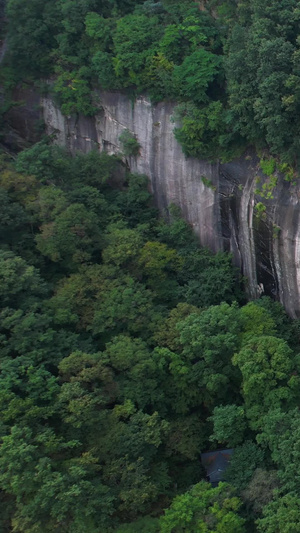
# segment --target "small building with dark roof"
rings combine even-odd
[[[222,450],[218,450],[201,454],[201,462],[205,470],[207,475],[207,479],[214,488],[222,481],[226,481],[226,470],[229,465],[231,457],[234,451],[233,449],[226,449]]]

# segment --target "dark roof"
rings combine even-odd
[[[202,464],[206,471],[208,479],[213,486],[217,486],[219,482],[225,480],[225,472],[229,464],[232,455],[234,451],[233,449],[226,449],[224,450],[218,450],[206,453],[201,454],[201,460]]]

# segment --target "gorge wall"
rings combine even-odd
[[[125,94],[100,92],[99,97],[99,113],[94,117],[64,117],[51,99],[45,98],[40,102],[48,134],[56,133],[56,143],[67,146],[73,153],[77,150],[85,152],[95,148],[113,154],[121,152],[119,137],[124,129],[128,129],[136,136],[141,147],[139,157],[129,157],[127,161],[131,171],[145,174],[149,177],[157,206],[163,211],[172,202],[180,207],[185,218],[193,227],[202,245],[214,251],[224,250],[232,252],[234,262],[246,277],[249,296],[255,298],[264,293],[280,300],[292,317],[300,317],[300,211],[298,187],[280,179],[272,194],[273,199],[263,200],[254,194],[257,187],[257,176],[264,180],[259,168],[257,157],[252,153],[226,164],[214,163],[185,157],[173,134],[174,125],[171,120],[173,106],[169,103],[162,103],[152,106],[147,97],[140,97],[133,103]],[[260,215],[255,207],[258,202],[263,202],[267,208]]]

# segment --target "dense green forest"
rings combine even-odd
[[[223,157],[227,160],[242,152],[248,144],[255,145],[257,149],[270,151],[284,164],[297,165],[300,142],[299,114],[300,110],[299,32],[300,10],[298,0],[160,0],[7,0],[6,17],[9,51],[6,57],[5,76],[8,88],[21,80],[29,82],[35,80],[42,90],[50,90],[45,80],[53,80],[52,90],[66,114],[74,112],[93,114],[98,100],[92,95],[95,88],[127,90],[133,95],[143,92],[149,94],[154,102],[167,99],[179,103],[173,117],[177,125],[175,133],[187,155],[209,158]]]
[[[0,154],[0,349],[0,532],[7,533],[299,533],[300,516],[300,323],[289,319],[280,305],[264,297],[248,304],[244,292],[247,283],[233,267],[231,257],[223,252],[215,255],[200,247],[189,225],[185,223],[175,205],[158,217],[149,189],[147,177],[130,173],[119,157],[93,152],[72,157],[46,138],[17,154]],[[96,88],[148,94],[153,101],[170,100],[178,103],[174,113],[175,134],[187,156],[230,159],[252,144],[262,153],[262,171],[271,177],[276,167],[293,181],[300,139],[299,31],[300,9],[297,0],[212,0],[197,2],[189,0],[10,0],[0,1],[1,35],[8,47],[0,69],[1,83],[7,97],[1,101],[2,115],[14,103],[9,92],[18,84],[35,84],[43,94],[50,90],[65,114],[78,113],[93,115],[97,109]],[[200,462],[201,452],[224,448],[235,448],[225,481],[213,489]],[[123,138],[124,151],[136,149],[131,139]]]
[[[299,492],[300,360],[299,322],[289,320],[280,305],[265,298],[246,304],[237,272],[232,268],[230,256],[221,253],[214,255],[198,246],[196,238],[173,205],[163,217],[158,217],[144,176],[129,174],[118,158],[96,153],[73,157],[44,140],[19,154],[15,162],[2,155],[0,179],[1,211],[0,285],[1,295],[0,328],[1,361],[0,532],[50,533],[171,533],[212,531],[217,533],[262,532],[296,532],[300,518]],[[212,489],[200,462],[200,452],[221,447],[235,447],[226,482]]]

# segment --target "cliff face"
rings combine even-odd
[[[232,252],[235,263],[247,278],[249,296],[254,298],[264,293],[280,300],[292,317],[300,316],[300,206],[297,188],[281,179],[273,191],[271,200],[263,200],[254,194],[257,187],[257,175],[264,179],[259,170],[258,161],[254,154],[226,164],[212,164],[208,162],[185,157],[173,134],[174,125],[171,121],[173,105],[164,103],[152,106],[147,98],[141,97],[134,102],[121,93],[99,93],[99,112],[96,117],[64,117],[50,99],[42,99],[42,106],[47,132],[57,134],[57,142],[68,147],[73,153],[77,150],[87,152],[94,148],[113,154],[121,151],[119,136],[125,128],[135,134],[141,147],[140,156],[127,158],[131,171],[146,174],[150,179],[157,206],[162,210],[172,203],[178,205],[198,236],[201,244],[214,251],[223,250]],[[265,211],[260,211],[254,206],[261,201],[266,205]]]

